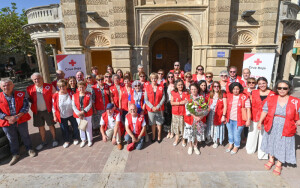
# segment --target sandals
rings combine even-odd
[[[265,165],[264,163],[264,166],[266,170],[270,170],[275,163],[275,162],[268,161]]]
[[[276,168],[273,170],[273,174],[277,176],[279,176],[281,173],[282,167],[280,166],[275,165],[275,168],[276,166],[279,170],[280,168],[280,171],[277,171]]]

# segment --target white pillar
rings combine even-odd
[[[41,66],[42,75],[44,80],[44,82],[49,83],[51,82],[50,77],[48,65],[48,63],[45,51],[45,40],[43,39],[39,39],[38,38],[37,43],[38,48],[39,56],[38,60],[40,61],[39,65]]]

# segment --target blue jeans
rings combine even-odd
[[[239,146],[240,148],[241,134],[242,132],[244,127],[242,126],[237,126],[237,121],[231,120],[227,123],[226,127],[227,125],[228,132],[229,144],[234,144],[234,146],[238,148]]]
[[[140,140],[139,142],[135,143],[135,147],[137,150],[141,150],[143,146],[144,140],[144,135]],[[132,142],[132,139],[130,135],[128,134],[126,135],[125,136],[125,141],[128,142]]]
[[[73,116],[71,116],[67,118],[61,118],[61,122],[60,125],[62,132],[62,134],[64,142],[70,142],[71,140],[69,132],[68,122],[69,120],[73,129],[74,139],[80,140],[79,132],[78,128],[78,124],[76,120]]]
[[[10,149],[12,155],[19,155],[19,146],[18,133],[17,133],[18,131],[24,144],[27,150],[27,151],[32,149],[32,145],[29,134],[28,129],[28,122],[25,122],[18,125],[17,123],[16,123],[6,127],[3,127],[3,132],[4,130],[5,134],[9,141]]]

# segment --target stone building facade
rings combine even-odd
[[[296,17],[299,10],[299,6],[288,1],[268,0],[61,0],[60,4],[56,4],[31,8],[26,11],[29,23],[23,27],[35,41],[41,71],[46,79],[49,72],[44,64],[48,61],[45,56],[43,44],[47,43],[52,45],[54,53],[73,54],[85,54],[87,70],[88,72],[91,66],[98,66],[101,73],[105,73],[106,65],[111,64],[115,69],[120,68],[124,71],[136,72],[137,64],[143,64],[148,74],[161,68],[165,70],[171,69],[174,61],[181,61],[182,69],[188,58],[192,61],[192,72],[194,72],[197,65],[202,65],[206,71],[211,71],[216,75],[230,65],[236,65],[240,74],[241,72],[244,52],[266,53],[271,52],[276,52],[273,70],[273,79],[279,76],[286,79],[290,69],[289,60],[293,44],[295,32],[300,28],[300,24]]]

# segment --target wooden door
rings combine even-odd
[[[169,38],[162,38],[155,42],[154,46],[153,44],[152,53],[152,72],[156,72],[160,69],[163,69],[165,72],[166,75],[169,71],[169,70],[173,69],[174,62],[179,60],[179,50],[177,45],[175,41]]]
[[[240,77],[242,74],[243,63],[244,57],[244,53],[249,53],[252,51],[249,49],[250,50],[246,49],[242,49],[240,50],[231,50],[230,62],[230,66],[236,66],[237,68],[237,73]]]
[[[93,51],[91,52],[92,66],[97,66],[98,68],[98,73],[104,75],[106,72],[107,65],[112,65],[112,61],[111,52],[109,51]]]

